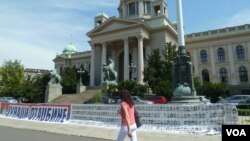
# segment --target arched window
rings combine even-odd
[[[246,67],[242,66],[240,67],[239,68],[238,72],[239,70],[239,74],[240,82],[248,82],[248,73]]]
[[[208,69],[207,71],[206,69],[202,71],[202,78],[203,82],[210,82],[209,74]]]
[[[207,52],[205,50],[201,50],[200,53],[201,63],[206,63],[207,61]]]
[[[244,59],[245,58],[244,49],[241,45],[237,46],[236,49],[237,59]]]
[[[228,78],[227,71],[225,68],[221,68],[219,72],[220,74],[220,78],[221,82],[226,83],[228,82]]]
[[[217,51],[218,59],[218,61],[225,61],[225,52],[223,48],[219,48]]]

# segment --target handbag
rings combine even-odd
[[[142,124],[140,118],[142,117],[140,117],[138,112],[135,108],[134,110],[134,114],[135,120],[137,127],[138,128],[142,126]]]

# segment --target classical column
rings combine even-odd
[[[216,73],[215,62],[215,58],[213,46],[208,47],[210,48],[210,52],[209,55],[210,57],[209,58],[211,62],[211,71],[212,73],[210,79],[211,77],[211,82],[217,82]]]
[[[142,35],[138,35],[140,36],[137,36],[138,40],[138,83],[142,84],[143,82],[143,71],[144,67],[143,52],[143,39]]]
[[[144,13],[144,9],[143,0],[139,0],[138,5],[138,13],[139,17],[142,17]]]
[[[233,47],[232,43],[231,45],[227,45],[227,47],[229,55],[228,56],[230,65],[230,69],[228,74],[229,76],[227,77],[231,78],[231,85],[236,85],[237,83],[236,75],[235,72],[234,59],[234,55],[232,51]]]
[[[250,59],[250,42],[247,42],[246,46],[247,45],[246,49],[247,47],[247,51],[245,51],[245,58],[248,62]]]
[[[129,67],[128,69],[129,65],[129,49],[128,42],[128,38],[124,38],[123,41],[124,39],[124,80],[129,80]]]
[[[126,17],[127,13],[126,14],[127,10],[126,12],[126,5],[124,1],[122,4],[123,17],[124,19]]]
[[[106,42],[102,43],[102,61],[101,66],[102,64],[101,69],[101,80],[103,83],[104,78],[103,69],[103,64],[106,64],[106,43],[104,43]]]
[[[94,44],[91,44],[91,61],[90,76],[90,86],[94,86],[94,82],[95,76],[94,78],[95,74],[95,65],[94,67],[95,63],[95,48]]]
[[[194,67],[194,75],[195,77],[199,76],[199,71],[198,67],[199,69],[198,64],[199,66],[198,62],[197,49],[193,48],[193,51],[191,52],[193,57],[193,61],[192,59]]]
[[[166,14],[164,13],[164,9],[165,7],[163,1],[160,6],[160,14],[162,15]]]
[[[250,60],[250,42],[248,42],[246,43],[247,47],[246,46],[247,50],[246,52],[245,50],[245,59],[247,59],[243,62],[248,61]],[[250,70],[249,72],[250,68],[250,65],[249,64],[247,65],[246,63],[246,65],[248,72],[248,80],[250,80],[250,72],[249,74]]]
[[[133,57],[133,63],[135,66],[135,68],[132,74],[132,80],[137,80],[137,72],[136,74],[137,70],[137,61],[138,63],[137,58],[138,52],[137,54],[138,48],[134,47],[133,48],[133,54],[132,59]]]

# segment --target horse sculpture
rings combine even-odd
[[[61,77],[55,70],[51,70],[50,72],[49,70],[50,76],[50,81],[48,82],[49,86],[51,84],[59,84],[61,81]]]
[[[114,62],[110,57],[108,61],[109,63],[108,65],[104,64],[103,65],[103,69],[104,79],[103,77],[104,82],[106,85],[113,84],[117,84],[116,79],[117,81],[117,73],[114,69],[115,64],[114,63]]]

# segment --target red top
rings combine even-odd
[[[126,109],[127,109],[129,117],[130,125],[131,125],[135,124],[134,111],[134,106],[130,107],[126,102],[122,102],[121,105],[122,106]],[[122,126],[127,125],[126,118],[124,111],[121,109],[120,116],[121,114],[122,121],[121,122]]]

